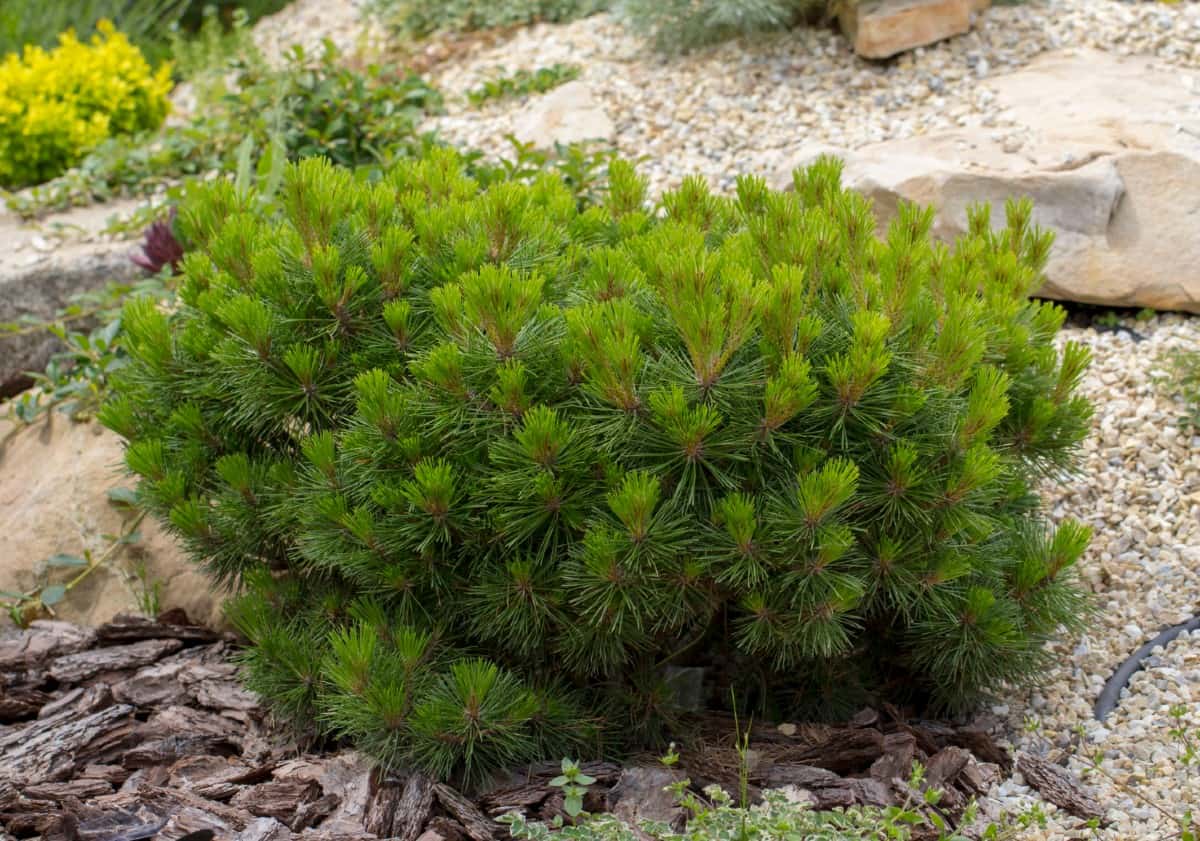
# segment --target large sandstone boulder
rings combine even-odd
[[[552,148],[556,143],[564,145],[579,142],[610,139],[614,132],[613,122],[604,107],[599,103],[590,86],[583,81],[571,81],[557,87],[539,97],[533,98],[515,118],[513,132],[520,141],[532,143],[538,148]]]
[[[75,423],[59,413],[19,431],[0,448],[0,590],[23,592],[37,585],[47,571],[45,561],[58,553],[81,557],[86,549],[99,554],[113,543],[106,535],[121,534],[130,516],[108,500],[108,489],[132,484],[123,474],[122,446],[116,435],[94,423]],[[188,562],[177,543],[149,516],[139,525],[140,540],[122,548],[53,607],[59,619],[95,626],[120,613],[139,612],[139,592],[147,585],[157,585],[161,609],[182,607],[193,620],[212,625],[221,624],[220,595],[194,565]],[[63,581],[79,569],[48,569],[54,581]],[[0,421],[0,441],[11,429],[7,421]],[[134,572],[141,567],[141,581]]]
[[[996,114],[1017,124],[1018,129],[968,128],[949,133],[874,144],[849,153],[816,148],[802,150],[781,175],[780,184],[790,183],[791,169],[829,150],[846,160],[846,184],[873,198],[881,225],[888,223],[900,199],[934,205],[938,211],[934,233],[949,242],[965,231],[968,206],[979,201],[991,204],[994,225],[1004,224],[1003,202],[1010,197],[1032,197],[1037,224],[1055,230],[1056,238],[1041,294],[1054,298],[1105,305],[1200,312],[1200,74],[1161,66],[1151,59],[1083,51],[1048,54],[1020,71],[991,79]]]
[[[842,30],[858,55],[872,59],[884,59],[912,49],[966,33],[971,27],[973,13],[987,6],[990,0],[846,0],[841,6],[838,17]]]
[[[24,224],[10,212],[0,212],[0,323],[16,322],[26,316],[42,321],[53,319],[77,294],[103,288],[110,281],[128,282],[143,273],[128,260],[135,243],[104,238],[100,233],[110,216],[133,209],[135,202],[124,201],[75,209],[43,219],[40,224]],[[42,370],[53,353],[63,348],[58,340],[44,331],[19,333],[0,332],[0,396],[10,395],[28,385],[24,372]]]

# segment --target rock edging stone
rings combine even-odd
[[[775,186],[789,186],[791,170],[826,152],[845,159],[845,184],[873,199],[881,228],[891,220],[900,201],[918,202],[936,207],[935,236],[950,242],[966,231],[967,209],[973,203],[991,204],[993,225],[1004,225],[1004,200],[1028,195],[1034,202],[1034,222],[1056,233],[1041,295],[1052,298],[1117,307],[1144,307],[1200,313],[1200,74],[1165,68],[1146,57],[1119,57],[1092,51],[1063,51],[1046,55],[1022,70],[992,79],[996,110],[1022,128],[1007,133],[981,127],[869,145],[851,152],[823,147],[802,148]]]

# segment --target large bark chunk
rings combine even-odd
[[[92,650],[58,657],[49,666],[49,675],[61,683],[77,683],[105,672],[114,672],[144,666],[180,649],[183,645],[177,639],[149,640],[127,645]]]
[[[1103,818],[1106,811],[1090,792],[1086,791],[1078,780],[1064,767],[1027,753],[1018,753],[1016,767],[1029,785],[1034,788],[1048,801],[1077,817],[1085,819]]]
[[[65,622],[45,620],[38,620],[31,623],[29,629],[17,637],[0,642],[0,672],[22,671],[42,667],[53,657],[87,650],[95,641],[95,632]]]
[[[487,818],[473,803],[446,785],[438,783],[434,787],[434,792],[440,805],[459,822],[472,841],[490,841],[499,836],[501,829],[500,825]]]
[[[178,608],[161,614],[155,619],[135,615],[121,614],[96,629],[97,639],[103,644],[126,643],[152,639],[176,639],[188,642],[212,643],[221,638],[220,634],[205,627],[191,623],[185,611]]]
[[[285,824],[290,824],[303,804],[318,799],[321,795],[320,786],[313,782],[294,780],[275,780],[246,788],[236,794],[230,801],[231,806],[242,808],[256,816],[274,818]]]
[[[4,759],[0,766],[0,778],[20,781],[25,784],[64,779],[76,769],[99,757],[109,747],[114,747],[127,739],[134,731],[133,709],[127,705],[116,705],[79,718],[60,721],[55,726],[38,730],[36,726],[27,728],[35,733],[32,737],[5,748]]]

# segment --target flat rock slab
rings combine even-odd
[[[25,316],[47,321],[68,304],[73,295],[103,288],[110,281],[128,281],[145,274],[129,261],[129,254],[136,247],[133,241],[115,241],[100,234],[111,216],[126,214],[138,206],[136,201],[127,200],[75,209],[46,217],[35,224],[25,223],[8,211],[0,211],[0,323],[15,322]],[[0,334],[0,395],[13,394],[25,379],[24,372],[42,370],[53,353],[62,349],[57,339],[43,332],[21,335]]]
[[[1118,307],[1144,307],[1200,313],[1200,73],[1164,66],[1147,57],[1120,57],[1081,49],[1047,54],[1021,70],[989,80],[996,113],[1013,122],[1015,129],[973,128],[870,145],[851,152],[833,149],[803,148],[792,163],[802,166],[821,153],[833,153],[846,160],[844,183],[872,198],[881,227],[891,221],[901,200],[934,206],[937,211],[934,234],[950,243],[965,232],[968,206],[977,203],[991,204],[993,225],[1003,227],[1005,200],[1029,196],[1034,202],[1034,221],[1057,234],[1040,294],[1051,298]],[[787,186],[793,166],[775,184]]]
[[[540,148],[552,148],[557,144],[567,144],[597,140],[610,140],[614,132],[614,125],[610,116],[597,99],[591,87],[583,81],[571,81],[531,100],[516,117],[513,131],[516,137],[523,142],[531,143]]]
[[[842,4],[844,10],[839,13],[839,21],[844,32],[857,54],[865,58],[882,59],[964,33],[970,29],[972,13],[979,4],[979,0],[861,0]]]

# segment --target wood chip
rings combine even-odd
[[[82,777],[71,781],[44,783],[27,786],[21,791],[25,797],[35,800],[48,800],[57,802],[69,797],[84,799],[113,793],[113,785],[105,780],[91,779]]]
[[[953,785],[971,758],[971,754],[961,748],[951,746],[945,748],[929,759],[926,765],[926,780],[930,786],[937,788],[944,788]]]
[[[10,724],[36,717],[41,708],[51,700],[52,696],[38,689],[25,687],[17,687],[12,689],[0,688],[0,724]]]
[[[188,642],[209,643],[220,639],[221,635],[205,627],[192,624],[183,610],[174,610],[159,615],[157,619],[131,615],[120,615],[96,629],[97,639],[103,644],[122,643],[153,639],[175,639]]]
[[[466,831],[462,825],[453,819],[443,816],[437,816],[430,820],[425,835],[432,833],[443,841],[464,841],[468,837]]]
[[[1022,752],[1017,755],[1016,767],[1030,786],[1038,791],[1045,800],[1082,819],[1103,819],[1105,811],[1092,794],[1084,789],[1079,781],[1066,768],[1026,752]]]
[[[46,722],[36,722],[26,728],[18,728],[33,734],[25,739],[17,739],[18,743],[6,746],[0,774],[11,780],[20,780],[26,785],[62,778],[75,768],[88,764],[100,751],[93,750],[92,746],[108,734],[116,732],[131,736],[135,722],[132,717],[133,708],[127,705],[116,705],[82,717],[56,721],[52,727],[42,727]]]
[[[53,678],[61,683],[77,683],[105,672],[112,672],[136,668],[150,664],[180,649],[183,643],[175,639],[147,640],[132,644],[84,651],[55,658],[49,665],[48,672]]]
[[[391,828],[390,834],[402,841],[414,841],[420,834],[432,813],[434,798],[434,785],[428,777],[418,773],[412,775],[406,780],[401,798],[398,802]]]
[[[183,757],[196,756],[228,756],[237,752],[237,744],[226,737],[177,735],[173,735],[162,739],[142,743],[124,754],[123,763],[125,767],[131,769],[172,764]]]
[[[273,818],[260,817],[253,820],[237,837],[237,841],[288,841],[292,836],[291,831],[283,824]]]
[[[290,824],[303,804],[321,798],[321,788],[317,783],[298,780],[273,780],[242,789],[230,801],[230,805],[244,810],[258,817],[273,817],[286,825]]]
[[[384,779],[378,786],[369,805],[363,821],[364,830],[380,838],[388,838],[392,836],[396,816],[397,808],[403,793],[403,784],[398,781]]]
[[[883,735],[880,731],[870,728],[837,729],[821,742],[795,750],[788,750],[784,758],[787,762],[810,765],[845,775],[866,771],[883,754]]]
[[[61,621],[38,620],[31,623],[28,629],[18,637],[0,642],[0,672],[25,671],[43,666],[53,657],[84,651],[94,644],[96,637],[93,631]]]
[[[436,783],[434,789],[437,799],[441,806],[461,824],[466,834],[474,841],[491,841],[500,835],[502,829],[500,825],[491,820],[472,803],[460,794],[444,784]]]

